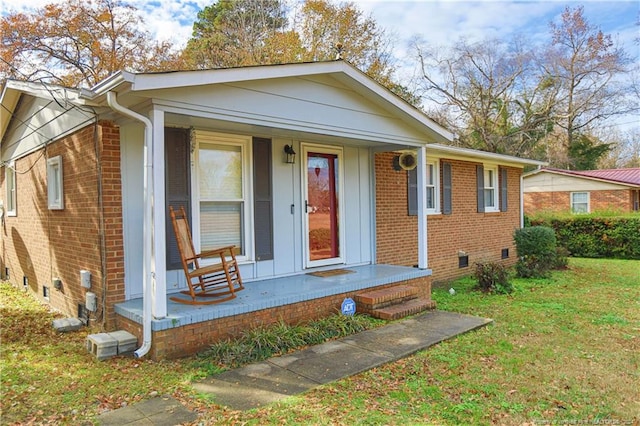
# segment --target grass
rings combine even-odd
[[[87,332],[58,334],[51,329],[51,321],[55,316],[21,292],[6,285],[0,285],[1,339],[0,360],[2,368],[1,388],[2,424],[35,423],[77,424],[94,418],[99,412],[147,398],[156,393],[172,395],[201,414],[199,421],[203,424],[430,424],[447,425],[532,424],[580,422],[630,423],[640,414],[640,395],[637,390],[640,372],[640,261],[571,259],[568,269],[543,280],[512,280],[516,290],[510,295],[488,295],[472,290],[476,283],[468,278],[453,282],[456,293],[452,297],[447,290],[433,290],[438,308],[493,318],[494,325],[457,337],[407,358],[313,390],[264,408],[243,412],[231,411],[215,404],[215,398],[194,394],[190,382],[207,374],[214,362],[202,357],[166,362],[117,358],[102,362],[94,360],[83,347]]]

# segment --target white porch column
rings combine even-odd
[[[418,267],[421,269],[428,269],[428,252],[427,229],[426,200],[426,147],[423,146],[417,149],[417,187],[418,223]]]
[[[165,197],[165,170],[164,115],[164,111],[158,110],[154,108],[151,113],[151,120],[153,124],[153,145],[152,149],[153,155],[153,185],[154,189],[153,210],[152,214],[153,218],[152,242],[153,248],[152,262],[155,264],[155,286],[152,290],[152,314],[154,318],[163,318],[167,316],[166,281],[166,266]]]

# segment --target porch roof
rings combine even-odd
[[[106,107],[106,96],[108,92],[118,93],[118,103],[133,110],[150,102],[168,112],[175,112],[192,102],[207,111],[203,116],[256,126],[289,128],[284,123],[293,121],[303,124],[299,131],[314,120],[307,120],[308,116],[313,116],[321,121],[322,125],[312,126],[305,130],[320,134],[330,134],[331,126],[335,124],[346,133],[334,135],[384,141],[388,139],[392,144],[399,135],[358,131],[357,121],[373,120],[364,127],[376,126],[376,120],[383,122],[395,121],[407,130],[400,139],[406,138],[409,146],[419,146],[428,143],[449,143],[453,138],[453,134],[428,117],[420,110],[402,99],[347,62],[339,60],[333,61],[254,66],[233,68],[149,73],[133,73],[121,71],[104,80],[89,90],[82,89],[81,97],[88,105]],[[194,96],[207,92],[209,101],[214,102],[220,99],[233,100],[235,107],[225,103],[220,106],[194,102]],[[335,123],[347,116],[351,121],[351,125]],[[189,108],[189,115],[199,115],[193,108]],[[258,105],[268,105],[267,111],[261,111]],[[283,110],[288,115],[278,116],[278,110]],[[359,109],[363,105],[370,105],[366,111]],[[298,115],[302,111],[307,112],[307,117]]]
[[[432,275],[430,270],[425,270],[403,266],[377,264],[360,266],[346,267],[351,273],[326,277],[320,277],[304,274],[248,282],[244,283],[245,289],[237,293],[237,298],[217,304],[196,306],[178,303],[167,299],[167,316],[160,319],[153,319],[150,326],[154,332],[211,320],[223,318],[330,296],[338,294],[352,292]],[[137,323],[143,323],[143,299],[134,299],[115,305],[116,313]]]

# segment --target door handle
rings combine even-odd
[[[305,200],[305,213],[308,213],[309,203],[308,205],[308,200]]]

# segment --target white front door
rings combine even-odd
[[[302,151],[303,158],[302,165],[304,210],[305,262],[306,268],[344,263],[344,253],[343,174],[343,153],[341,148],[302,144]]]

